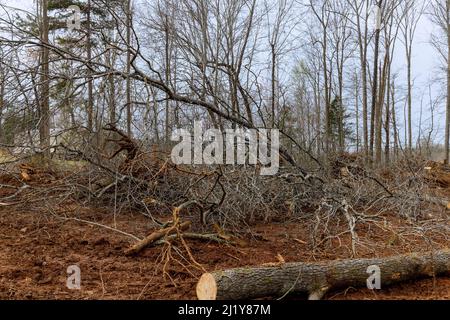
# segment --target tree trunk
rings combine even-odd
[[[396,99],[395,92],[395,82],[393,79],[391,86],[392,86],[391,91],[392,106],[391,110],[392,116],[392,123],[393,133],[394,143],[393,148],[394,150],[393,155],[394,159],[398,159],[399,150],[398,131],[396,117],[396,112],[395,108],[396,104],[395,97]]]
[[[449,142],[450,134],[450,0],[447,0],[447,13],[446,17],[447,25],[447,49],[448,53],[447,64],[447,104],[446,117],[445,138],[445,163],[449,165],[450,140]]]
[[[355,74],[355,108],[356,128],[356,153],[359,154],[360,148],[360,142],[359,115],[359,88],[357,74]]]
[[[165,15],[165,31],[164,29],[165,37],[165,75],[166,84],[170,84],[171,69],[170,60],[171,56],[170,49],[171,51],[169,32],[169,22],[167,12]],[[165,111],[165,142],[168,146],[170,142],[170,101],[169,96],[170,95],[166,94]]]
[[[274,128],[275,126],[275,119],[276,91],[276,78],[275,80],[276,74],[276,62],[275,45],[271,43],[271,58],[272,62],[271,69],[271,117],[271,127]]]
[[[373,72],[372,96],[371,113],[370,141],[370,155],[371,161],[373,161],[374,151],[375,122],[376,114],[377,99],[378,79],[378,67],[379,49],[379,45],[381,26],[381,12],[382,0],[379,0],[376,5],[377,5],[377,23],[375,37],[375,44]]]
[[[203,274],[196,287],[197,297],[201,300],[212,300],[216,299],[223,300],[250,299],[265,297],[281,297],[288,293],[308,293],[310,299],[320,299],[327,291],[350,287],[362,287],[368,284],[368,279],[372,273],[368,273],[368,267],[373,266],[379,267],[380,273],[381,287],[412,279],[435,276],[450,272],[450,249],[422,254],[416,253],[384,258],[340,260],[320,263],[287,263],[272,267],[237,268]]]
[[[50,91],[49,88],[49,50],[47,46],[42,46],[41,59],[41,84],[42,84],[40,92],[40,120],[39,124],[40,146],[44,156],[49,158],[50,152],[49,148],[50,144],[50,121],[49,98]],[[41,38],[41,42],[45,44],[49,42],[49,29],[48,6],[48,0],[42,0],[41,15],[42,13]]]
[[[0,69],[0,114],[0,143],[2,143],[4,138],[3,127],[3,117],[4,101],[5,85],[6,79],[5,81],[5,76],[2,69]]]
[[[93,130],[93,114],[94,116],[93,107],[93,81],[92,72],[90,67],[92,56],[92,44],[91,39],[92,35],[91,24],[91,0],[88,1],[87,16],[87,38],[86,42],[87,60],[88,71],[87,69],[88,77],[88,92],[87,113],[88,123],[87,127],[91,133]]]
[[[363,133],[363,144],[365,161],[367,162],[369,155],[368,120],[368,104],[367,71],[367,53],[368,45],[367,41],[368,37],[368,29],[369,1],[366,1],[365,14],[364,33],[361,29],[361,18],[360,14],[358,10],[356,10],[357,29],[358,35],[358,40],[360,55],[361,72],[362,92],[362,111]]]
[[[127,128],[127,135],[132,138],[132,131],[131,126],[132,122],[131,89],[131,80],[130,76],[131,68],[131,39],[132,19],[131,4],[131,0],[127,1],[126,17],[127,25],[126,29],[127,53],[127,57],[126,70],[127,74],[126,81],[126,96]]]
[[[345,54],[344,49],[345,51],[345,41],[344,39],[339,53],[339,57],[337,58],[338,64],[337,62],[338,84],[338,89],[340,102],[339,115],[338,127],[339,145],[339,152],[343,153],[345,150],[345,117],[343,93],[344,87],[344,72]]]
[[[408,150],[411,154],[412,150],[412,90],[411,69],[411,53],[410,48],[407,48],[407,97],[408,117],[407,122],[408,128]]]
[[[391,67],[389,62],[387,81],[387,92],[386,99],[387,99],[386,103],[385,126],[384,125],[385,133],[385,161],[386,165],[389,165],[390,161],[390,116],[391,94]]]
[[[111,123],[115,123],[116,121],[116,110],[115,83],[115,79],[113,74],[109,74],[107,77],[108,85],[108,89],[109,97],[108,101],[109,111],[109,122]],[[115,55],[113,46],[112,46],[107,50],[106,55],[107,63],[110,68],[113,69],[115,64]],[[111,40],[113,42],[116,40],[112,37]]]
[[[321,128],[322,128],[321,106],[320,97],[320,74],[318,73],[313,76],[315,76],[314,87],[314,99],[316,114],[316,130],[317,142],[316,147],[317,157],[321,158],[320,157],[322,152],[323,141],[322,132]]]
[[[378,96],[378,99],[376,107],[376,133],[375,148],[376,154],[375,156],[377,164],[381,165],[382,161],[382,139],[383,117],[383,109],[385,97],[387,80],[389,64],[389,46],[385,55],[383,66],[380,73],[381,77],[379,86],[380,88]]]
[[[331,125],[330,104],[329,83],[328,78],[329,80],[327,61],[327,29],[324,25],[323,34],[322,56],[323,70],[324,82],[325,104],[325,122],[326,130],[325,141],[326,157],[328,158],[330,155]]]

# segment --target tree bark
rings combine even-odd
[[[164,18],[164,29],[165,27],[164,33],[165,41],[164,39],[165,50],[164,55],[165,53],[165,80],[168,85],[170,83],[171,71],[171,48],[169,30],[169,19],[166,11]],[[166,94],[165,111],[165,142],[167,146],[170,142],[170,102],[168,94]],[[164,9],[167,10],[167,8]]]
[[[447,11],[446,15],[447,29],[447,55],[448,53],[447,62],[447,99],[446,116],[445,139],[445,163],[449,165],[450,143],[450,87],[450,0],[447,0],[447,6],[446,4]]]
[[[131,0],[127,0],[126,19],[126,39],[127,51],[126,74],[127,74],[126,81],[126,111],[127,115],[126,117],[127,129],[127,133],[130,138],[132,135],[132,127],[131,129],[132,122],[132,118],[131,85],[131,80],[130,76],[131,70],[131,39],[132,23]]]
[[[394,150],[393,155],[394,159],[398,159],[399,152],[399,148],[398,131],[396,117],[396,112],[395,108],[396,104],[395,97],[396,99],[395,90],[395,80],[393,80],[391,86],[392,86],[391,91],[392,106],[391,110],[392,116],[392,123],[393,133],[394,143],[393,148]]]
[[[375,155],[376,163],[380,165],[382,164],[382,143],[383,111],[388,73],[390,54],[389,48],[387,48],[385,56],[383,66],[380,70],[381,80],[380,78],[379,88],[378,99],[376,107],[376,125],[375,148]]]
[[[87,13],[87,35],[86,44],[87,58],[87,62],[88,86],[88,91],[87,114],[88,124],[87,126],[91,134],[93,130],[93,120],[94,116],[93,107],[94,103],[93,102],[93,80],[91,66],[90,68],[92,57],[92,39],[91,16],[91,0],[89,0],[87,6],[88,4]]]
[[[388,69],[387,84],[386,108],[385,121],[385,127],[384,125],[385,133],[385,151],[384,149],[385,157],[385,161],[386,165],[389,165],[390,161],[390,116],[391,94],[391,87],[390,83],[391,75],[391,68],[389,65]]]
[[[356,130],[356,153],[359,154],[360,148],[360,142],[359,115],[359,85],[357,75],[355,72],[355,116],[356,126],[355,124]]]
[[[370,275],[367,271],[369,266],[378,266],[380,269],[381,287],[408,280],[445,274],[450,272],[450,249],[440,251],[424,253],[425,254],[415,253],[384,258],[362,259],[351,259],[317,263],[287,263],[272,267],[248,267],[232,269],[203,274],[196,287],[197,297],[201,300],[212,300],[217,299],[222,300],[251,299],[263,297],[280,297],[290,293],[307,293],[310,299],[319,299],[328,291],[342,288],[366,286]]]
[[[5,75],[3,71],[0,66],[0,143],[2,143],[4,138],[3,127],[3,114],[4,104],[5,84],[6,80],[5,79]]]
[[[412,89],[411,68],[411,47],[408,47],[406,56],[407,58],[407,96],[408,118],[408,150],[411,154],[412,150]]]
[[[41,79],[40,102],[40,120],[39,124],[40,146],[44,156],[49,158],[50,152],[49,148],[50,144],[50,121],[49,98],[50,91],[49,86],[49,48],[45,45],[43,45],[41,55]],[[48,0],[42,0],[41,5],[41,13],[42,17],[41,26],[41,38],[40,40],[42,44],[47,44],[49,41],[49,29],[48,6]]]
[[[371,116],[370,139],[370,158],[373,162],[374,150],[375,126],[376,111],[377,101],[378,77],[378,67],[379,49],[379,45],[381,26],[381,14],[382,0],[380,0],[375,4],[378,8],[377,15],[377,23],[375,35],[374,63],[373,68],[373,76],[372,93]]]
[[[367,162],[369,157],[369,145],[368,122],[368,93],[367,82],[368,84],[367,75],[367,62],[368,40],[368,27],[369,5],[369,1],[365,1],[365,10],[364,29],[361,28],[361,16],[360,7],[357,5],[359,1],[353,1],[355,10],[357,32],[358,38],[359,54],[361,70],[362,94],[362,111],[363,133],[363,144],[365,161]],[[364,3],[361,3],[360,6],[364,6]]]
[[[271,48],[271,57],[272,61],[271,72],[271,102],[271,127],[275,129],[275,119],[276,99],[276,60],[275,45],[272,43],[270,44]]]

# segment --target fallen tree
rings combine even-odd
[[[380,268],[381,286],[385,286],[404,281],[424,277],[430,277],[450,273],[450,249],[440,251],[423,253],[415,253],[383,258],[365,259],[352,259],[315,263],[287,263],[269,267],[248,267],[231,269],[203,274],[197,284],[196,290],[198,299],[203,300],[226,300],[249,299],[264,297],[280,297],[290,293],[305,293],[309,295],[309,299],[314,300],[321,299],[326,292],[342,288],[366,286],[369,277],[368,266],[376,266]]]

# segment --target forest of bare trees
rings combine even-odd
[[[23,248],[37,242],[47,265],[30,286],[0,282],[0,298],[22,298],[31,289],[34,298],[82,298],[94,291],[92,298],[183,298],[232,299],[285,296],[289,293],[307,293],[310,299],[332,298],[339,289],[366,286],[367,266],[380,265],[382,282],[387,285],[419,277],[435,276],[449,273],[450,201],[450,0],[75,0],[0,1],[0,225],[18,225],[3,232],[5,241],[20,236]],[[245,137],[231,142],[244,150],[244,162],[222,164],[223,156],[212,151],[215,162],[206,162],[194,147],[194,163],[175,163],[173,153],[180,128],[195,134],[197,126],[208,132],[240,131]],[[122,265],[151,261],[147,270],[169,285],[155,293],[147,283],[156,280],[140,279],[137,291],[123,289],[128,280],[105,282],[110,256],[104,249],[114,247]],[[74,253],[67,253],[65,262],[53,263],[40,239],[46,234],[56,242],[75,242],[81,257],[93,245],[103,267],[74,258]],[[261,142],[252,144],[252,133],[279,151],[279,167],[274,175],[259,174],[269,163],[261,160]],[[66,268],[70,265],[80,266],[82,291],[68,291],[72,296],[52,295],[65,289]],[[13,269],[24,256],[7,246],[0,248]],[[448,299],[450,285],[446,277],[433,291],[433,298]],[[83,283],[83,274],[94,274],[100,267],[101,287],[93,277]],[[16,272],[0,269],[1,278],[13,279]],[[36,250],[25,254],[30,264],[40,255]],[[205,135],[199,146],[220,140]],[[225,252],[219,259],[211,245]],[[60,254],[63,249],[51,244],[52,250]],[[305,278],[298,281],[299,270],[305,271]],[[249,249],[262,254],[245,255]],[[252,146],[260,152],[253,158]],[[179,286],[187,293],[178,296]],[[355,298],[366,297],[361,290]],[[267,285],[268,276],[276,279]],[[411,251],[420,258],[410,258]]]
[[[412,99],[427,94],[413,83],[416,28],[422,19],[437,27],[429,40],[436,50],[436,67],[443,71],[431,79],[441,79],[442,86],[423,99],[429,99],[427,117],[447,114],[444,104],[448,70],[448,3],[444,1],[345,1],[234,1],[228,4],[197,1],[148,1],[134,5],[129,1],[39,1],[21,10],[2,4],[2,109],[2,145],[29,144],[46,154],[55,143],[50,138],[72,137],[76,140],[91,137],[102,140],[101,127],[113,122],[130,136],[153,144],[164,145],[169,143],[172,129],[191,124],[193,119],[202,119],[211,126],[223,129],[228,123],[250,128],[257,127],[277,128],[281,130],[292,155],[310,161],[301,150],[306,149],[313,157],[323,159],[339,152],[361,152],[367,163],[387,164],[409,152],[417,151],[429,155],[433,146],[440,144],[446,151],[442,160],[448,161],[448,124],[444,133],[427,135],[428,131],[438,130],[428,121],[417,123]],[[80,19],[80,29],[72,28],[66,21],[75,17]],[[397,56],[404,56],[405,66],[392,65]],[[79,5],[79,13],[69,9],[69,5]]]

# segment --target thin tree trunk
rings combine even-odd
[[[92,43],[91,39],[92,35],[91,24],[91,0],[88,0],[87,17],[87,41],[86,45],[87,57],[87,61],[88,71],[87,69],[88,77],[88,99],[87,106],[88,128],[91,133],[93,130],[93,83],[92,72],[90,68],[90,65],[92,57]]]
[[[392,106],[391,110],[392,116],[392,123],[394,138],[394,153],[393,153],[396,160],[398,159],[399,146],[398,135],[398,131],[396,120],[396,112],[395,107],[396,103],[395,98],[395,84],[393,80],[391,86],[392,86],[391,91]]]
[[[319,84],[320,74],[316,74],[317,78],[315,79],[314,86],[314,96],[316,115],[316,120],[317,148],[317,156],[320,157],[322,149],[322,133],[321,129],[322,123],[321,109],[320,94],[320,89]]]
[[[44,157],[49,157],[50,153],[49,147],[50,145],[50,119],[49,96],[49,50],[46,46],[42,46],[41,59],[41,77],[40,108],[40,122],[39,126],[40,140],[40,146],[43,151]],[[42,17],[41,26],[41,42],[44,44],[48,43],[49,39],[49,29],[48,6],[48,0],[42,0],[41,13]]]
[[[407,63],[407,103],[408,117],[407,121],[408,135],[408,151],[412,153],[412,90],[411,69],[411,47],[406,48],[407,55],[406,53]]]
[[[326,57],[327,51],[327,31],[324,27],[323,34],[323,49],[322,58],[324,79],[325,105],[325,113],[326,131],[325,142],[326,156],[329,157],[330,148],[331,128],[330,105],[329,94],[328,79],[327,56]]]
[[[390,161],[390,115],[391,93],[391,88],[390,84],[391,76],[391,70],[390,63],[389,63],[387,79],[386,83],[387,87],[387,92],[386,99],[387,97],[386,106],[386,113],[384,129],[385,129],[385,161],[386,165],[389,165]]]
[[[337,60],[338,62],[337,66],[338,78],[339,101],[340,101],[338,129],[339,129],[339,151],[344,153],[345,147],[345,115],[343,103],[344,103],[343,98],[344,76],[344,60],[345,62],[344,55],[345,55],[344,40],[342,40],[343,42],[341,46],[340,54]]]
[[[360,149],[360,143],[359,120],[359,97],[358,95],[359,91],[357,75],[355,73],[355,105],[356,129],[356,150],[357,154],[359,153]]]
[[[115,123],[116,121],[116,110],[115,91],[114,75],[110,75],[108,76],[109,94],[109,109],[110,119],[110,123]]]
[[[109,122],[111,123],[115,123],[116,121],[116,98],[115,93],[116,95],[115,88],[114,75],[110,74],[109,74],[107,79],[108,83],[109,103],[108,102],[109,108]],[[111,69],[113,69],[114,65],[114,51],[113,47],[110,47],[107,52],[107,58],[108,64]]]
[[[132,138],[132,127],[131,129],[132,121],[132,112],[131,89],[131,80],[130,76],[131,68],[131,36],[132,22],[131,1],[133,0],[128,0],[127,2],[126,17],[127,25],[126,29],[127,53],[126,74],[127,72],[126,83],[126,104],[127,120],[126,118],[127,124],[127,135]]]
[[[375,44],[373,72],[372,98],[371,113],[371,117],[370,140],[370,157],[373,161],[374,145],[375,121],[376,115],[377,96],[378,82],[378,65],[379,49],[379,45],[381,26],[381,12],[382,0],[379,0],[376,5],[377,5],[377,23],[375,37]]]
[[[165,79],[167,84],[169,84],[170,74],[171,70],[170,69],[170,56],[169,29],[169,25],[168,16],[166,12],[165,19]],[[168,144],[170,140],[170,104],[169,97],[170,96],[166,95],[165,112],[165,140],[166,144]]]
[[[447,164],[449,163],[450,145],[450,88],[450,0],[447,0],[447,13],[446,17],[447,25],[447,49],[448,53],[447,62],[447,104],[446,117],[445,138],[445,163]]]
[[[0,69],[0,143],[2,143],[4,138],[3,127],[3,115],[4,103],[5,83],[5,76],[2,69]]]
[[[359,12],[356,12],[357,26],[358,36],[358,40],[360,55],[361,72],[362,92],[362,101],[363,135],[363,141],[364,155],[366,162],[369,157],[369,145],[368,122],[368,90],[367,83],[368,85],[367,74],[367,48],[368,24],[367,20],[368,16],[369,2],[366,0],[365,18],[364,30],[364,34],[361,28],[361,18]]]
[[[382,114],[386,89],[386,85],[387,71],[389,64],[389,50],[386,50],[386,53],[381,74],[380,88],[378,98],[376,114],[376,142],[375,146],[376,150],[376,162],[381,165],[382,162],[382,142],[383,114]]]
[[[271,127],[274,128],[275,126],[275,119],[276,99],[276,60],[275,45],[271,43],[271,57],[272,61],[271,78],[271,89],[272,93],[271,98]]]

